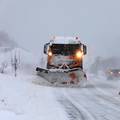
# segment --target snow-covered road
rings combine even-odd
[[[120,81],[108,81],[104,79],[106,78],[101,78],[89,77],[89,81],[86,88],[74,88],[52,87],[47,84],[43,78],[32,76],[23,75],[19,76],[16,78],[10,75],[0,75],[0,119],[7,120],[40,120],[119,120],[120,118],[120,96],[118,95],[119,89]]]
[[[120,98],[118,94],[119,85],[119,81],[107,81],[104,79],[95,79],[91,80],[86,88],[72,88],[74,89],[68,88],[63,88],[60,90],[57,89],[57,93],[55,93],[59,96],[61,93],[61,97],[58,97],[58,98],[60,102],[64,107],[65,108],[67,113],[70,120],[119,120],[120,118]]]

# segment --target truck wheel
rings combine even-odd
[[[47,63],[47,69],[51,69],[51,65],[50,67],[49,63]]]

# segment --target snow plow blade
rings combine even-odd
[[[61,86],[65,85],[72,86],[85,86],[86,81],[87,79],[86,75],[83,70],[79,68],[69,69],[45,69],[37,67],[36,69],[37,73],[37,75],[38,75],[46,79],[49,83],[54,84],[57,86]]]

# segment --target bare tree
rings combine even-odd
[[[17,71],[19,67],[20,63],[20,53],[16,51],[15,52],[11,57],[11,64],[14,71],[14,75],[16,78],[17,75]]]
[[[4,73],[4,72],[8,65],[6,61],[3,61],[1,64],[0,69],[0,73]]]

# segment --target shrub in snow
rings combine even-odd
[[[4,73],[4,72],[8,65],[6,61],[5,61],[1,63],[0,69],[0,73]]]

